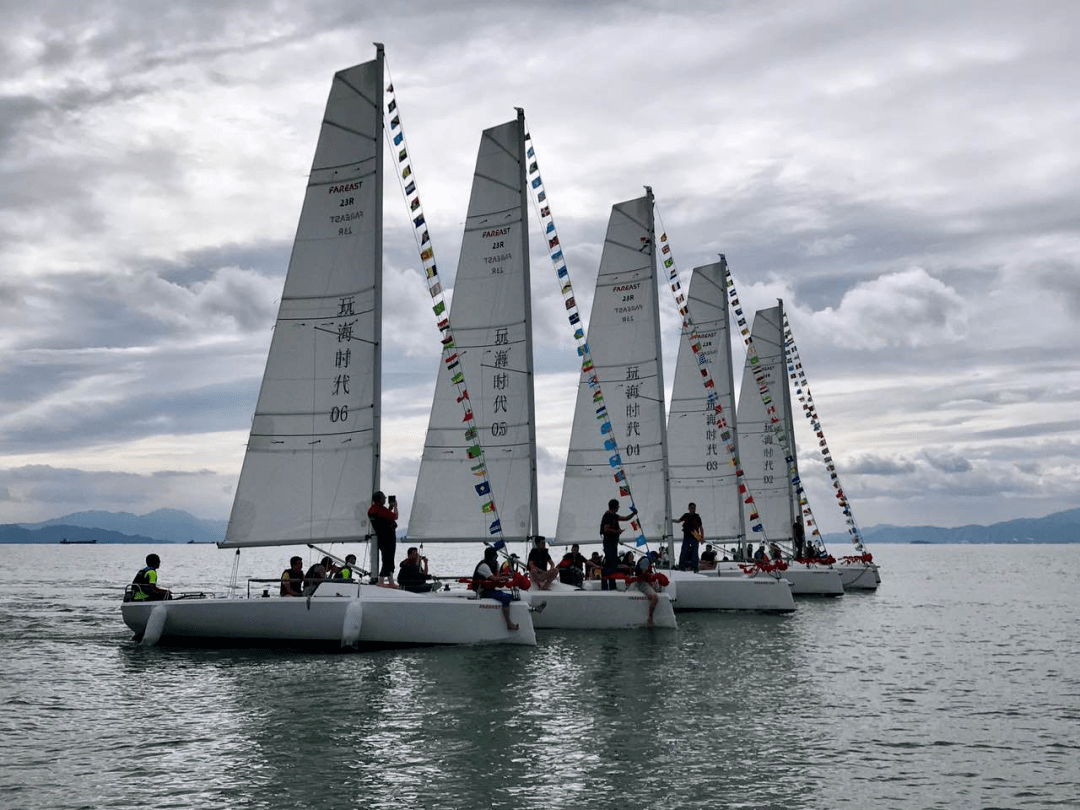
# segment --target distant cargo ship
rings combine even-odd
[[[66,538],[64,538],[59,541],[60,544],[96,544],[98,539],[80,540],[69,540]]]

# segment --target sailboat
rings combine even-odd
[[[795,450],[783,338],[783,303],[779,300],[777,306],[757,311],[751,329],[751,338],[756,351],[757,363],[746,361],[737,410],[738,436],[740,455],[747,485],[752,493],[764,532],[764,540],[791,548],[798,499],[785,457],[773,428],[772,415],[778,418],[786,440],[787,450],[794,458]],[[790,581],[795,595],[839,596],[844,593],[840,573],[828,564],[800,562],[791,558],[782,576]],[[762,387],[770,401],[762,396]],[[728,572],[731,565],[722,567]]]
[[[338,72],[333,79],[307,188],[251,432],[223,548],[302,545],[355,541],[371,533],[366,510],[379,481],[380,461],[384,54],[380,45],[375,60]],[[321,582],[308,598],[179,599],[159,602],[126,602],[122,607],[124,621],[144,642],[276,642],[363,646],[497,642],[536,644],[527,604],[514,601],[509,611],[519,630],[508,630],[498,602],[438,594],[420,594],[340,579]]]
[[[693,502],[703,522],[706,540],[724,554],[723,543],[742,544],[746,534],[737,470],[727,459],[716,423],[716,407],[710,407],[704,395],[699,363],[685,329],[680,342],[667,427],[671,500],[680,508]],[[676,610],[725,609],[789,612],[796,608],[788,580],[755,571],[753,577],[730,565],[731,576],[719,577],[709,572],[670,571],[677,584]],[[689,288],[689,306],[695,320],[697,336],[712,376],[714,396],[718,397],[730,428],[735,426],[734,390],[729,327],[722,263],[715,263],[694,268]],[[738,457],[737,436],[730,436]]]
[[[790,323],[785,313],[784,322],[784,338],[788,375],[805,415],[814,431],[831,483],[836,491],[837,501],[844,515],[853,544],[859,553],[841,557],[834,565],[840,573],[845,590],[876,590],[881,581],[879,568],[863,544],[861,535],[855,522],[851,507],[846,498],[812,397]],[[808,503],[800,501],[808,526],[812,517]]]
[[[664,418],[662,357],[660,349],[653,202],[651,191],[644,196],[612,206],[588,324],[588,342],[594,367],[581,373],[555,534],[560,545],[598,543],[600,519],[608,501],[630,492],[614,482],[613,469],[621,466],[636,505],[640,533],[660,540],[670,529],[670,504],[667,492],[666,445]],[[636,592],[587,590],[597,604],[577,607],[594,613],[593,621],[602,610],[626,597],[641,603],[640,617],[644,619],[644,598]],[[660,593],[654,616],[655,626],[676,626],[670,592]],[[536,621],[543,628],[553,607],[550,598],[548,608]],[[598,414],[598,385],[605,403]]]

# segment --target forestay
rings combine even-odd
[[[382,60],[376,60],[336,73],[327,103],[242,470],[223,547],[230,547],[355,540],[369,532],[366,508],[377,479],[379,410],[382,189]]]
[[[783,318],[782,305],[757,311],[750,334],[759,360],[756,365],[745,363],[737,413],[737,422],[740,457],[747,484],[754,497],[766,537],[770,540],[790,540],[795,515],[792,491],[785,456],[772,427],[772,417],[776,416],[782,429],[787,430],[789,448],[794,446],[790,431],[790,412],[782,329]],[[767,386],[766,397],[762,396],[761,386]],[[754,378],[763,376],[761,384]],[[767,412],[774,407],[775,413]]]
[[[691,346],[692,341],[685,327],[681,336],[668,422],[670,484],[674,513],[679,515],[691,501],[696,504],[708,540],[729,540],[745,535],[736,469],[728,457],[717,427],[715,406],[710,406],[702,386],[701,364]],[[732,441],[736,442],[736,429],[728,311],[721,263],[695,267],[689,289],[689,301],[701,347],[714,381],[714,392],[733,432]]]
[[[473,448],[482,447],[492,494],[506,541],[521,540],[537,533],[535,436],[528,230],[526,207],[523,120],[518,119],[484,131],[481,138],[450,312],[457,357],[469,386],[468,394],[477,435],[467,443],[462,442],[462,404],[455,390],[441,380],[437,383],[409,525],[409,538],[427,541],[475,539],[489,540],[490,517],[476,508],[477,486],[485,486],[474,473],[479,461]]]
[[[671,531],[667,489],[663,377],[660,343],[652,199],[651,195],[612,206],[588,327],[588,341],[595,369],[581,373],[555,537],[560,543],[598,542],[600,519],[610,499],[626,495],[611,474],[618,464],[620,447],[622,469],[631,482],[644,536],[658,542]],[[595,373],[606,400],[606,414],[598,414],[590,379]],[[609,420],[612,434],[607,448],[599,426]]]

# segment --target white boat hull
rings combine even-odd
[[[452,644],[504,643],[535,645],[535,635],[527,601],[515,601],[510,607],[511,620],[520,627],[517,631],[507,630],[500,603],[491,599],[469,599],[366,586],[349,585],[325,582],[311,598],[181,599],[162,602],[130,602],[122,604],[123,621],[146,643],[204,643],[208,644],[277,642],[347,646],[398,646]],[[156,617],[151,622],[152,611],[161,608]]]
[[[873,563],[850,563],[838,562],[833,566],[840,573],[844,590],[876,590],[881,581],[878,567]]]
[[[719,577],[703,573],[673,570],[665,572],[676,587],[677,597],[674,604],[675,610],[732,610],[792,612],[796,609],[791,586],[786,580],[765,576],[750,577],[742,574],[738,577]]]
[[[534,626],[538,629],[570,629],[599,630],[648,627],[648,601],[646,596],[636,589],[604,591],[590,587],[600,583],[589,582],[584,590],[560,583],[554,583],[551,589],[545,591],[534,588],[526,592],[536,612],[532,613]],[[653,619],[655,627],[673,628],[677,627],[671,597],[667,592],[659,593]]]
[[[833,597],[843,595],[844,589],[839,571],[832,567],[821,565],[807,565],[802,563],[792,562],[785,571],[781,572],[781,577],[791,582],[792,594],[796,596],[826,596]],[[715,572],[721,577],[747,577],[738,563],[728,562],[720,562]],[[750,575],[754,578],[769,577],[765,572],[758,571]]]

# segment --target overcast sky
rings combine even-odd
[[[682,271],[726,253],[748,310],[784,299],[827,437],[859,523],[962,525],[1037,516],[1080,505],[1080,384],[1076,321],[1080,313],[1080,93],[1080,4],[1072,2],[781,2],[407,3],[277,2],[0,2],[0,523],[42,520],[85,508],[145,512],[167,506],[224,519],[230,508],[325,100],[334,71],[373,58],[372,41],[383,41],[442,274],[452,278],[480,132],[524,107],[582,311],[587,314],[610,206],[651,187]],[[438,364],[438,338],[399,190],[387,182],[383,486],[409,505]],[[542,532],[553,533],[574,398],[577,362],[559,291],[533,222]],[[799,452],[817,518],[826,531],[844,526],[805,430]],[[662,300],[668,386],[674,373],[678,316],[671,298]]]

